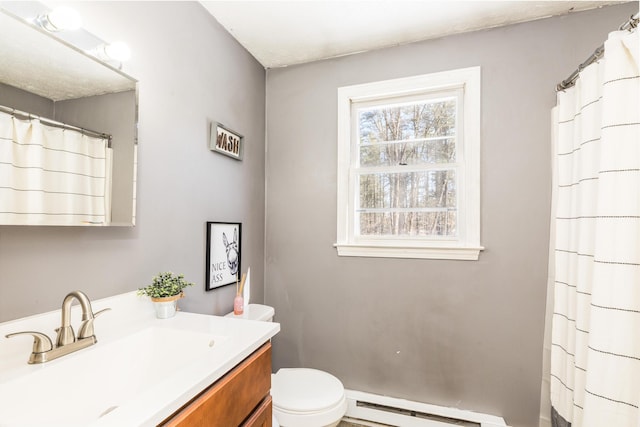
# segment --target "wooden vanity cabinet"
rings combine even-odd
[[[271,344],[268,342],[214,383],[166,420],[159,426],[184,427],[272,427],[272,403],[270,394],[271,382]]]

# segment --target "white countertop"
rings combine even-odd
[[[180,312],[172,319],[156,319],[151,303],[133,292],[91,302],[94,313],[108,306],[112,309],[95,319],[95,332],[98,344],[40,365],[27,365],[33,341],[30,336],[5,338],[6,333],[32,330],[45,333],[55,342],[54,329],[60,325],[60,310],[0,324],[0,427],[52,426],[94,426],[154,426],[169,416],[210,384],[218,379],[280,331],[279,324]],[[77,331],[80,321],[79,306],[73,306],[71,323]]]

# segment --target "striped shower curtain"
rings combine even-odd
[[[48,126],[35,119],[24,120],[0,111],[0,224],[33,225],[107,225],[110,220],[110,187],[111,157],[107,139],[87,136],[77,131]]]
[[[640,427],[640,109],[639,32],[618,31],[610,34],[605,44],[604,59],[583,69],[574,87],[558,94],[555,129],[555,184],[554,189],[555,209],[552,220],[555,224],[555,266],[551,356],[551,401],[555,419],[565,426],[567,421],[573,427]]]

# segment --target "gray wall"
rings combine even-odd
[[[54,102],[51,100],[34,94],[0,82],[0,105],[17,109],[26,112],[30,112],[34,114],[46,117],[53,118],[54,106]]]
[[[133,228],[39,227],[0,226],[0,321],[59,308],[65,294],[74,289],[84,290],[94,299],[130,291],[147,284],[156,272],[170,270],[182,273],[197,285],[187,290],[187,297],[181,304],[184,310],[221,314],[231,310],[235,289],[231,287],[205,293],[205,221],[239,221],[243,223],[242,266],[252,268],[252,296],[258,301],[263,300],[264,252],[264,113],[265,71],[197,2],[78,2],[75,6],[84,17],[85,27],[107,40],[126,40],[134,54],[124,71],[139,79],[139,150],[137,227]],[[240,162],[210,151],[208,147],[210,121],[220,121],[245,135],[244,161]]]
[[[319,62],[267,71],[267,151],[266,302],[274,306],[283,331],[274,339],[274,367],[301,366],[321,368],[338,376],[347,388],[500,415],[512,426],[537,426],[539,402],[547,268],[550,195],[550,109],[555,103],[554,87],[601,44],[608,34],[638,9],[635,3],[479,32],[465,34]],[[342,86],[478,65],[482,67],[482,244],[486,247],[478,262],[338,257],[332,245],[336,238],[336,89]]]

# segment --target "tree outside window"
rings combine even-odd
[[[359,193],[357,210],[358,234],[364,236],[457,236],[456,157],[457,98],[447,98],[433,101],[421,101],[398,105],[381,106],[370,108],[360,108],[355,104],[358,117],[358,189]]]

